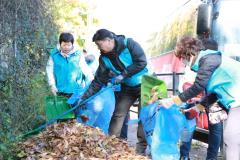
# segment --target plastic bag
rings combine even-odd
[[[47,120],[50,120],[55,118],[62,114],[71,108],[71,106],[67,103],[67,99],[66,97],[58,96],[48,96],[46,97],[45,98],[45,111]],[[74,114],[71,112],[60,118],[58,119],[70,119],[75,118]]]
[[[157,117],[158,111],[158,103],[156,102],[154,103],[141,108],[140,117],[140,119],[142,123],[145,136],[146,140],[148,145],[151,146],[152,141],[152,137],[153,131],[155,127],[156,115]]]
[[[83,106],[78,108],[75,113],[77,114],[77,121],[86,125],[87,125],[100,128],[107,135],[110,122],[115,106],[115,96],[112,88],[110,87],[106,87],[108,88],[102,88],[97,94],[96,92],[96,96],[90,97],[89,101],[84,104]],[[70,103],[76,102],[75,97],[79,98],[82,96],[74,94],[69,100]],[[81,95],[85,92],[80,92]]]
[[[175,160],[179,159],[179,153],[178,146],[177,144],[179,140],[182,133],[182,131],[186,124],[186,119],[184,115],[179,111],[179,107],[176,105],[174,105],[167,109],[163,107],[160,107],[159,111],[156,117],[156,121],[155,126],[153,133],[152,139],[151,150],[152,159],[155,160]]]
[[[204,129],[208,129],[208,119],[207,114],[203,112],[204,113],[200,113],[198,117],[196,117],[197,128],[198,127]]]

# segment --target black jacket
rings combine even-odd
[[[94,79],[87,90],[82,97],[82,100],[86,99],[94,94],[99,91],[102,87],[102,86],[106,85],[108,81],[112,78],[109,73],[110,73],[110,71],[105,65],[102,59],[103,56],[107,56],[110,60],[115,68],[119,70],[124,77],[130,77],[135,74],[139,72],[145,68],[147,64],[147,62],[145,54],[143,50],[139,44],[137,42],[130,38],[128,38],[127,45],[128,46],[125,46],[124,41],[125,37],[123,35],[119,35],[114,38],[115,42],[115,46],[113,51],[110,53],[105,54],[101,54],[99,58],[99,65],[95,75]],[[133,62],[134,63],[126,68],[125,68],[123,64],[121,63],[119,59],[119,55],[126,47],[128,48],[132,57]]]
[[[204,91],[205,91],[206,88],[209,80],[216,69],[220,66],[221,62],[221,55],[217,54],[210,54],[205,56],[204,56],[200,59],[199,64],[199,69],[196,76],[194,84],[189,88],[183,92],[179,94],[179,98],[184,102],[196,96],[200,93]],[[207,101],[211,102],[210,101],[209,99],[205,99],[205,103]],[[206,93],[209,94],[211,93]],[[215,100],[214,96],[213,97]]]

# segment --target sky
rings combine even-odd
[[[134,38],[137,41],[145,48],[147,45],[146,41],[148,40],[150,34],[154,32],[159,31],[163,24],[169,19],[169,15],[178,7],[188,0],[96,0],[96,11],[94,16],[98,18],[100,22],[98,29],[105,28],[110,30],[117,34],[122,34],[128,37]]]

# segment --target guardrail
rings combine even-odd
[[[174,94],[175,96],[178,91],[178,83],[179,77],[180,75],[184,75],[184,73],[179,73],[174,72],[170,73],[159,73],[161,74],[155,73],[154,75],[158,77],[161,76],[172,76],[172,88],[169,88],[166,90],[171,91],[173,92],[173,96]]]

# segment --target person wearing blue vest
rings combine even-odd
[[[91,96],[102,88],[105,84],[106,86],[113,72],[116,75],[112,82],[114,85],[121,84],[121,90],[118,94],[116,101],[115,109],[112,117],[110,122],[109,131],[109,135],[114,135],[119,138],[120,138],[121,129],[123,125],[126,116],[130,108],[136,100],[140,97],[140,93],[141,79],[143,75],[148,74],[147,63],[146,57],[144,52],[140,45],[135,41],[122,35],[118,35],[106,29],[99,29],[94,35],[92,40],[97,46],[101,54],[99,58],[99,65],[97,70],[93,81],[88,89],[83,95],[80,101],[85,99]],[[144,135],[143,129],[141,123],[139,123],[138,128],[137,134],[138,140],[136,150],[136,152],[140,154],[144,154],[146,149],[147,145]],[[140,105],[139,107],[139,112],[140,114]]]
[[[213,105],[210,104],[214,102],[207,101],[209,102],[201,102],[207,105],[204,106],[208,106],[209,109],[205,110],[208,116],[208,128],[209,132],[208,137],[208,142],[207,155],[206,160],[217,160],[218,156],[218,153],[222,140],[223,125],[222,121],[227,117],[226,114],[227,113],[223,114],[224,110],[220,107],[218,107],[217,103],[213,103],[215,104]],[[185,130],[184,130],[180,147],[180,160],[190,160],[189,155],[191,147],[191,143],[193,135],[193,131]],[[203,39],[202,42],[205,50],[208,50],[207,49],[216,51],[218,50],[218,46],[217,42],[212,39]],[[214,94],[209,94],[208,97],[212,97],[208,99],[215,101],[216,99],[216,95]],[[197,113],[194,109],[194,108],[183,110],[187,113],[186,114],[192,111],[196,113]],[[214,63],[219,64],[219,61],[215,61],[215,62],[211,64],[214,65]],[[222,119],[218,119],[215,117],[222,117],[220,116],[224,117]],[[193,120],[191,120],[187,122],[193,122]],[[216,56],[219,57],[218,53]]]
[[[46,69],[48,80],[49,85],[50,85],[53,95],[59,95],[67,97],[69,97],[74,93],[78,91],[83,88],[87,81],[89,84],[90,82],[93,78],[93,74],[92,74],[91,70],[86,63],[85,60],[83,53],[75,47],[73,46],[74,42],[74,38],[72,34],[64,32],[60,34],[59,41],[59,47],[52,50],[49,59],[47,63]]]
[[[240,150],[240,127],[239,123],[240,107],[240,63],[235,60],[225,56],[221,52],[209,49],[205,50],[200,40],[189,36],[183,36],[177,43],[175,50],[175,55],[180,59],[189,64],[190,62],[191,69],[197,73],[195,81],[193,85],[185,91],[176,96],[160,100],[160,103],[163,107],[168,108],[174,104],[180,105],[182,103],[195,96],[201,92],[205,90],[207,95],[201,103],[195,106],[196,111],[202,110],[205,106],[206,110],[210,104],[216,102],[221,106],[228,110],[228,117],[225,123],[223,137],[226,148],[226,160],[239,160]],[[220,116],[215,118],[221,118]]]

